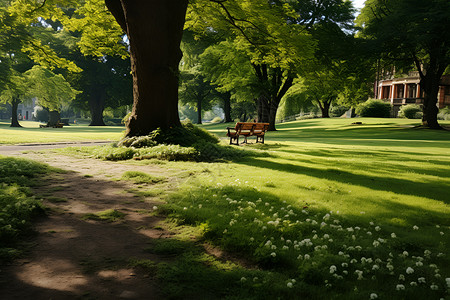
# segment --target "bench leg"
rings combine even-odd
[[[230,145],[239,145],[239,136],[234,136],[236,137],[230,137]],[[234,143],[231,141],[235,140],[235,143]]]

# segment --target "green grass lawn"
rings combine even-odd
[[[198,170],[176,194],[168,198],[167,213],[184,225],[188,224],[200,231],[201,237],[233,253],[238,253],[261,267],[257,272],[235,266],[235,280],[241,279],[239,286],[241,295],[266,298],[351,299],[368,299],[377,297],[387,299],[447,299],[449,295],[450,264],[448,247],[450,239],[450,132],[413,129],[417,121],[397,119],[358,119],[363,125],[350,125],[355,120],[341,119],[313,119],[277,125],[278,131],[267,133],[265,145],[250,145],[242,148],[264,150],[269,154],[241,159],[231,163],[198,164],[190,163],[169,163],[168,167],[183,166],[188,170]],[[218,290],[226,293],[218,282],[225,281],[224,266],[218,266],[214,276],[208,272],[198,270],[197,276],[188,276],[188,268],[201,269],[200,264],[187,263],[192,257],[180,255],[176,272],[169,272],[165,281],[180,284],[179,273],[186,272],[184,279],[208,274]],[[225,135],[225,124],[202,126],[220,135]],[[194,280],[184,283],[201,289]],[[268,282],[272,282],[271,288],[264,287]]]
[[[161,214],[169,217],[166,224],[177,234],[171,239],[160,241],[147,250],[154,253],[159,249],[172,255],[173,261],[158,264],[156,274],[168,298],[287,299],[450,299],[450,148],[450,132],[415,129],[418,120],[361,118],[357,119],[316,119],[277,124],[277,131],[267,133],[265,145],[232,146],[259,155],[244,156],[230,162],[162,162],[158,160],[129,161],[134,164],[158,164],[180,175],[180,182],[184,182],[178,191],[163,196],[167,203],[156,210]],[[217,257],[203,250],[204,244],[211,244],[227,251],[235,260]],[[224,138],[227,124],[215,124],[202,127]],[[355,121],[361,121],[363,125],[351,125]],[[77,147],[72,151],[80,153]]]
[[[86,125],[76,125],[66,126],[63,128],[39,128],[39,122],[29,121],[21,121],[22,128],[11,128],[9,122],[0,122],[0,144],[13,144],[36,143],[62,142],[79,141],[106,140],[116,141],[121,139],[123,135],[124,127],[118,126],[110,126],[90,127]]]

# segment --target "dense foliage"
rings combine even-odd
[[[44,213],[40,202],[32,194],[28,188],[34,183],[34,179],[43,174],[49,171],[48,167],[38,163],[25,160],[0,156],[0,254],[0,261],[14,257],[20,254],[20,250],[17,248],[21,237],[31,232],[31,227],[33,218]]]
[[[402,117],[410,119],[420,119],[422,116],[422,110],[420,106],[418,105],[412,104],[408,104],[410,105],[405,105],[401,107],[398,116],[401,117]]]
[[[377,99],[372,99],[360,104],[356,109],[356,114],[362,117],[376,117],[389,118],[391,114],[391,104]]]

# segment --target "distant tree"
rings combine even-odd
[[[192,68],[185,71],[181,71],[180,78],[181,85],[179,91],[180,102],[183,104],[188,104],[196,110],[197,114],[196,123],[198,124],[202,124],[202,112],[211,109],[213,103],[216,99],[213,86],[207,81],[205,79],[202,75],[197,68]]]
[[[122,59],[118,57],[114,57],[106,56],[102,58],[98,58],[90,56],[82,56],[78,54],[73,59],[77,64],[83,68],[83,72],[70,74],[68,80],[76,89],[84,92],[77,95],[76,99],[72,102],[72,106],[78,108],[89,111],[91,116],[91,121],[90,126],[104,126],[103,113],[106,107],[117,108],[121,106],[132,104],[132,79],[129,59]]]
[[[61,74],[55,74],[46,68],[39,66],[33,66],[33,68],[25,72],[26,79],[28,87],[28,95],[38,98],[38,104],[43,107],[47,108],[50,112],[48,125],[52,126],[59,122],[59,113],[61,109],[61,105],[65,102],[69,102],[74,99],[78,91],[74,90]]]
[[[438,109],[436,104],[440,80],[450,63],[450,2],[446,0],[367,0],[363,9],[357,19],[358,24],[362,27],[362,33],[366,38],[374,41],[373,48],[378,50],[377,54],[386,61],[390,61],[399,70],[411,70],[415,68],[420,74],[420,87],[424,92],[423,115],[422,122],[424,126],[435,129],[440,129],[437,119]]]
[[[26,77],[22,74],[16,72],[16,74],[9,77],[7,83],[3,85],[3,89],[0,93],[0,103],[7,104],[11,104],[11,123],[10,127],[22,127],[18,120],[18,105],[21,103],[31,99],[29,94],[28,81]]]

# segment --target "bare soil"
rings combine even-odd
[[[154,239],[171,237],[171,233],[157,225],[163,220],[152,213],[155,206],[161,205],[161,200],[156,197],[139,197],[126,190],[135,189],[150,190],[155,187],[148,185],[138,185],[122,180],[113,180],[121,177],[124,172],[129,170],[140,171],[153,175],[166,177],[167,181],[162,184],[164,189],[173,189],[177,185],[170,178],[167,170],[154,165],[134,165],[90,159],[81,159],[54,154],[31,153],[17,155],[45,163],[66,171],[45,177],[45,185],[35,188],[34,192],[44,199],[44,205],[49,208],[48,216],[38,221],[36,225],[37,235],[31,241],[30,253],[26,258],[20,259],[0,270],[0,299],[158,299],[162,298],[155,280],[149,270],[130,266],[130,260],[149,260],[157,262],[165,259],[145,251]],[[85,215],[113,209],[126,214],[124,218],[113,222],[109,221],[86,219]]]

